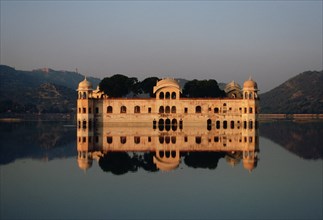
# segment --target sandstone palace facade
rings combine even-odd
[[[181,98],[181,89],[176,80],[167,78],[157,82],[153,89],[156,98],[111,98],[105,95],[97,89],[93,90],[91,83],[85,79],[79,83],[78,89],[77,112],[77,118],[78,128],[85,128],[99,125],[125,123],[129,124],[158,126],[166,128],[169,124],[171,128],[202,124],[206,124],[218,128],[230,129],[243,127],[247,128],[256,126],[257,122],[258,104],[258,93],[257,83],[250,78],[243,83],[243,89],[234,81],[226,85],[225,90],[227,98]]]
[[[180,159],[180,152],[212,151],[225,152],[231,155],[241,151],[244,167],[251,171],[256,164],[258,148],[257,122],[258,104],[257,83],[250,78],[244,82],[243,88],[233,81],[225,86],[226,98],[181,98],[181,89],[177,81],[173,79],[167,78],[157,82],[153,89],[156,98],[110,98],[97,89],[93,90],[91,83],[85,79],[78,85],[77,116],[77,135],[78,163],[81,169],[86,169],[91,166],[93,158],[102,158],[109,152],[122,151],[131,152],[152,152],[154,156],[154,162],[159,169],[168,170],[178,166]]]

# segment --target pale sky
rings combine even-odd
[[[81,74],[103,78],[118,73],[133,77],[137,77],[141,80],[151,76],[193,79],[214,79],[220,82],[229,82],[233,80],[241,84],[251,75],[257,81],[260,92],[268,91],[297,74],[309,70],[322,70],[322,1],[171,1],[22,1],[1,1],[0,22],[1,63],[22,70],[29,70],[46,67],[58,70],[75,71],[76,67]]]

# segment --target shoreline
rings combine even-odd
[[[59,113],[37,114],[23,114],[13,113],[7,114],[9,113],[3,113],[5,114],[0,114],[0,122],[6,122],[10,123],[28,121],[75,121],[76,119],[76,114],[72,113]],[[298,121],[319,120],[323,120],[323,114],[258,114],[258,120],[261,122],[265,121],[280,120],[294,120]]]

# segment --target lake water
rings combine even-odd
[[[164,133],[162,137],[149,134],[142,128],[127,129],[120,127],[111,130],[111,137],[115,141],[128,132],[137,132],[134,138],[138,148],[146,144],[149,151],[143,152],[127,151],[127,147],[101,148],[93,147],[92,153],[85,155],[91,157],[91,161],[84,165],[78,147],[83,140],[78,137],[76,128],[72,122],[38,122],[0,123],[0,175],[0,219],[164,219],[168,218],[175,219],[322,219],[323,195],[322,188],[323,122],[298,122],[282,121],[274,122],[260,123],[259,130],[245,141],[235,134],[231,137],[206,132],[202,132],[206,128],[194,128],[181,132],[177,132],[177,139]],[[156,162],[156,154],[149,143],[156,140],[179,146],[180,150],[179,164],[171,164],[166,168]],[[244,160],[246,149],[253,154],[253,159],[251,164]],[[195,144],[186,147],[184,139],[188,144],[191,138]],[[141,139],[137,138],[139,130],[143,131]],[[124,146],[130,146],[130,138]],[[234,140],[239,144],[233,146]]]

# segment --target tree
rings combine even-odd
[[[219,88],[218,84],[216,80],[202,80],[200,81],[195,79],[187,82],[184,87],[183,92],[183,96],[188,97],[194,98],[219,97],[223,97],[225,96],[225,92]]]
[[[156,84],[159,79],[158,77],[151,77],[147,78],[140,82],[138,88],[139,86],[139,91],[145,93],[149,93],[150,97],[155,97],[155,95],[153,93],[153,88]]]
[[[102,80],[99,85],[100,90],[102,91],[106,94],[111,97],[122,97],[126,95],[132,90],[136,95],[137,91],[133,91],[137,88],[134,86],[138,83],[138,79],[134,77],[130,78],[126,76],[120,74],[116,74],[111,77],[107,77]]]

